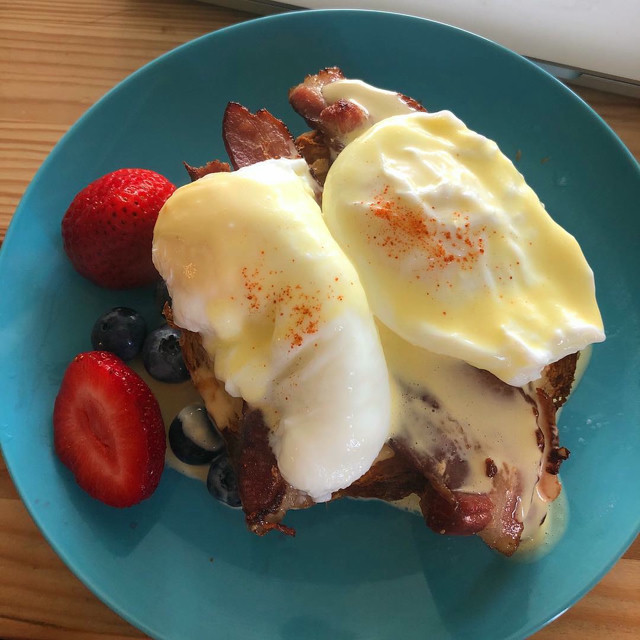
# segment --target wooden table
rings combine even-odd
[[[183,42],[218,28],[253,17],[248,14],[187,0],[0,0],[0,242],[23,192],[54,144],[77,118],[105,92],[141,65]],[[0,457],[0,639],[5,640],[117,640],[145,637],[94,597],[60,561],[27,514]],[[618,640],[640,638],[640,538],[600,583],[571,610],[534,636],[538,640],[557,638],[580,640]],[[636,157],[640,159],[640,101],[582,89],[581,94],[615,130]]]

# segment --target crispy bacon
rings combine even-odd
[[[192,166],[185,162],[183,164],[192,182],[197,180],[208,174],[224,172],[230,172],[231,169],[228,163],[217,160],[211,160],[204,165],[199,167]]]
[[[344,140],[345,136],[366,124],[376,124],[371,120],[366,104],[362,105],[350,100],[340,99],[330,104],[323,96],[323,87],[345,77],[339,67],[331,67],[322,70],[315,74],[306,76],[303,82],[289,90],[289,102],[296,112],[303,117],[307,124],[314,130],[320,133],[327,147],[335,152],[339,152],[344,146]],[[400,100],[406,104],[408,114],[413,111],[427,111],[417,100],[398,93]]]
[[[364,108],[356,103],[344,100],[340,100],[330,105],[325,99],[322,92],[323,86],[344,78],[341,70],[335,66],[320,71],[316,74],[307,76],[302,83],[291,89],[289,93],[289,101],[294,110],[299,113],[310,127],[321,134],[328,147],[337,151],[341,150],[345,144],[341,141],[345,135],[359,127],[367,120],[368,114]]]
[[[243,416],[240,428],[236,467],[239,491],[247,524],[251,531],[261,536],[274,529],[278,530],[288,535],[295,535],[295,530],[279,523],[284,514],[281,510],[289,485],[285,482],[280,473],[275,456],[272,451],[268,441],[269,430],[259,410],[247,410]]]
[[[331,162],[330,151],[324,140],[323,135],[316,131],[302,133],[295,141],[296,146],[300,154],[306,161],[314,178],[315,178],[319,185],[323,186]]]
[[[322,112],[328,105],[322,93],[323,86],[344,78],[342,71],[337,67],[329,67],[320,71],[316,74],[307,75],[302,83],[290,89],[289,94],[289,101],[292,106],[305,120],[312,129],[319,129],[322,119]]]
[[[343,99],[338,99],[337,101],[325,107],[321,112],[318,124],[320,130],[325,137],[333,141],[333,146],[342,148],[343,144],[342,140],[346,135],[364,125],[368,119],[368,113],[364,108],[354,102]]]
[[[390,444],[399,459],[428,481],[422,493],[416,492],[420,497],[420,505],[427,525],[436,532],[457,535],[477,534],[491,547],[506,555],[512,555],[518,546],[525,525],[518,519],[519,505],[528,498],[524,496],[520,470],[514,465],[502,464],[499,469],[491,459],[486,458],[487,477],[492,479],[489,493],[479,494],[460,491],[469,473],[466,449],[479,446],[472,441],[466,442],[466,437],[456,442],[434,424],[425,424],[425,429],[431,429],[440,444],[430,450],[416,448],[410,439],[398,437],[391,439]],[[499,396],[521,395],[522,401],[531,405],[532,417],[532,439],[537,435],[540,452],[539,491],[548,500],[556,499],[561,487],[556,476],[560,464],[568,455],[568,451],[558,446],[558,436],[555,421],[556,409],[552,398],[541,387],[534,390],[535,397],[531,397],[524,390],[509,386],[488,372],[476,370],[477,380],[487,387],[487,393]],[[574,357],[570,356],[567,362],[560,361],[546,370],[545,377],[538,385],[549,387],[553,382],[555,398],[568,393],[573,376]],[[421,401],[433,407],[435,412],[441,409],[437,400],[422,392]]]
[[[522,497],[522,490],[517,469],[502,467],[493,479],[492,490],[487,496],[491,503],[490,519],[478,533],[479,537],[490,547],[508,556],[512,555],[518,547],[524,526],[516,517],[517,508]]]
[[[235,102],[230,102],[225,111],[223,119],[223,140],[232,165],[236,169],[269,159],[299,157],[294,141],[286,125],[265,109],[260,109],[254,115],[245,107]]]
[[[419,502],[427,525],[435,532],[448,535],[471,535],[479,532],[486,528],[491,521],[493,508],[493,504],[487,494],[475,494],[456,491],[452,493],[451,500],[448,500],[431,486],[427,486]]]
[[[403,94],[398,93],[399,98],[406,104],[410,111],[423,112],[427,111],[425,107],[418,101],[410,97]]]
[[[454,445],[444,446],[438,456],[430,456],[415,449],[410,442],[399,439],[391,439],[391,445],[397,454],[407,465],[423,475],[427,481],[422,492],[416,492],[420,497],[420,507],[427,525],[437,533],[451,535],[467,535],[480,534],[488,545],[508,555],[512,554],[517,547],[523,526],[515,517],[516,503],[521,494],[517,489],[517,474],[506,482],[506,469],[493,475],[493,491],[489,494],[477,494],[458,490],[468,474],[468,464],[463,457],[463,453],[456,450]]]

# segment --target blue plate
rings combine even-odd
[[[59,143],[33,180],[14,218],[0,257],[0,359],[4,378],[0,393],[0,438],[7,463],[27,507],[54,548],[75,573],[106,603],[149,635],[168,640],[201,638],[308,640],[313,639],[524,638],[576,601],[612,566],[638,532],[640,520],[640,302],[637,294],[640,181],[639,166],[609,128],[575,95],[532,63],[480,37],[426,20],[376,12],[324,11],[277,15],[227,28],[184,45],[135,73],[89,110]],[[286,522],[299,530],[295,539],[274,534],[259,539],[246,531],[241,514],[212,501],[200,484],[167,470],[154,497],[130,510],[114,510],[86,497],[53,455],[51,416],[53,402],[65,367],[77,352],[88,349],[90,324],[105,308],[126,303],[152,312],[152,293],[146,289],[121,294],[100,290],[76,275],[63,254],[59,222],[74,193],[99,175],[123,166],[140,166],[157,170],[179,183],[187,182],[180,161],[196,164],[225,155],[220,136],[221,116],[228,100],[237,100],[252,109],[266,107],[300,133],[305,125],[288,107],[286,90],[308,74],[328,65],[339,65],[348,74],[420,99],[429,110],[450,109],[478,131],[496,140],[522,171],[554,217],[577,237],[593,268],[609,340],[595,348],[588,374],[560,418],[561,438],[573,453],[562,474],[571,509],[567,533],[549,555],[535,563],[516,563],[491,552],[477,539],[444,539],[428,531],[420,519],[379,503],[344,501],[289,515]]]

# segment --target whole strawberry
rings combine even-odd
[[[155,491],[164,467],[166,444],[165,429],[159,405],[147,384],[116,355],[102,351],[91,351],[77,355],[66,370],[54,407],[53,418],[55,450],[59,458],[73,473],[78,484],[93,497],[113,507],[129,507],[148,497]]]
[[[62,234],[65,251],[77,271],[97,285],[112,289],[132,288],[147,285],[159,277],[152,261],[152,242],[154,226],[159,212],[167,198],[174,192],[175,186],[160,174],[150,170],[125,168],[114,171],[92,182],[75,196],[62,221]]]

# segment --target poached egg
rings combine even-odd
[[[200,334],[205,348],[214,357],[215,373],[231,396],[242,397],[250,406],[261,410],[271,431],[271,446],[284,479],[319,502],[329,499],[334,491],[347,487],[369,469],[389,435],[390,387],[385,361],[372,314],[357,273],[327,229],[313,188],[314,183],[303,159],[263,161],[231,173],[213,173],[178,189],[162,208],[154,230],[153,259],[171,294],[174,320],[181,327]]]
[[[605,338],[596,299],[593,275],[575,238],[551,218],[532,189],[494,142],[470,130],[449,111],[433,113],[416,112],[384,118],[346,145],[329,170],[323,193],[323,214],[328,227],[358,271],[374,314],[393,331],[413,345],[460,360],[489,371],[511,386],[522,386],[540,377],[543,367]]]

